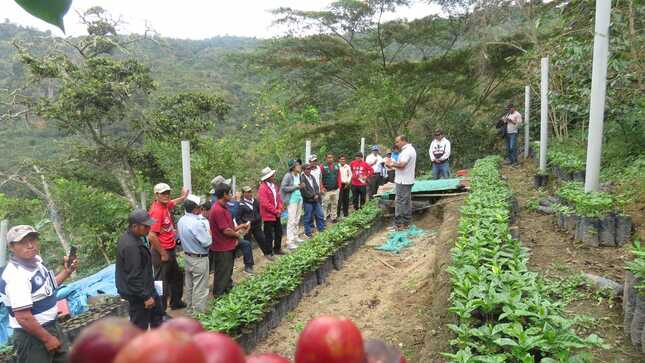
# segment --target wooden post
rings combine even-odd
[[[541,110],[540,114],[541,118],[540,131],[540,153],[539,170],[542,174],[546,173],[547,156],[548,138],[548,81],[549,83],[548,74],[549,61],[548,57],[541,58]]]
[[[182,162],[182,170],[183,186],[192,192],[191,172],[190,161],[190,143],[186,140],[181,140]]]
[[[594,50],[593,56],[592,79],[590,101],[590,111],[586,165],[585,184],[585,192],[599,191],[600,185],[599,179],[603,136],[604,111],[605,105],[608,56],[610,15],[611,9],[611,0],[596,0],[595,25]]]
[[[4,220],[0,221],[0,267],[4,267],[6,265],[7,253],[7,244],[8,220]]]
[[[525,85],[525,103],[524,118],[525,122],[524,123],[525,132],[524,159],[528,159],[529,155],[530,137],[530,89],[529,85]]]
[[[364,157],[365,155],[365,139],[363,136],[361,139],[361,143],[360,150]]]
[[[309,158],[311,155],[311,140],[306,140],[305,149],[305,160],[303,160],[303,164],[307,163],[309,162]]]

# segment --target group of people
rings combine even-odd
[[[393,229],[406,229],[411,223],[411,189],[415,181],[416,151],[404,135],[396,137],[394,151],[381,158],[378,147],[373,147],[367,159],[359,152],[349,164],[343,154],[336,160],[333,154],[327,155],[322,165],[314,154],[303,164],[297,160],[289,160],[288,170],[278,185],[276,181],[276,171],[267,167],[261,171],[256,193],[251,186],[243,186],[241,197],[235,198],[231,191],[231,181],[219,175],[212,180],[211,198],[199,198],[183,188],[178,198],[171,198],[171,187],[165,183],[154,185],[154,200],[148,211],[136,208],[128,217],[128,227],[117,243],[115,281],[118,294],[129,303],[129,320],[142,329],[158,327],[163,322],[167,308],[176,309],[186,308],[189,313],[205,312],[208,300],[210,271],[214,274],[212,292],[213,297],[222,296],[233,287],[232,275],[235,257],[238,250],[244,257],[245,272],[252,274],[254,265],[251,240],[255,240],[266,258],[271,261],[284,254],[281,217],[287,211],[287,227],[286,250],[293,250],[314,234],[314,229],[319,232],[349,213],[349,194],[352,193],[353,209],[358,210],[365,204],[367,196],[375,193],[380,183],[392,177],[396,185],[396,205]],[[0,276],[0,298],[10,312],[10,326],[15,330],[12,342],[20,362],[66,362],[68,344],[57,323],[56,288],[76,270],[79,260],[70,254],[64,257],[62,272],[55,274],[46,268],[38,253],[38,231],[31,226],[21,225],[10,228],[7,236],[12,257]],[[172,210],[181,203],[185,212],[175,224]],[[178,261],[179,247],[183,251],[184,269],[180,269]],[[304,235],[299,230],[301,216],[304,223]]]

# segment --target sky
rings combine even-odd
[[[282,29],[270,25],[274,19],[269,10],[281,7],[289,7],[305,10],[323,10],[332,2],[328,0],[158,0],[73,0],[72,6],[65,18],[66,35],[76,36],[85,34],[85,29],[80,23],[77,13],[97,5],[103,7],[116,17],[121,17],[124,23],[119,30],[120,33],[143,33],[147,23],[162,36],[177,38],[200,39],[226,35],[268,38],[281,34]],[[30,15],[12,0],[0,0],[0,22],[8,18],[10,22],[43,30],[50,30],[54,36],[64,36],[61,30]],[[386,14],[385,20],[400,18],[413,19],[439,13],[439,7],[419,1],[410,7],[399,8],[395,13]]]

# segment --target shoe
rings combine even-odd
[[[336,224],[338,221],[338,219],[335,219],[331,220],[332,225],[333,224]]]
[[[291,251],[296,249],[299,247],[295,244],[288,244],[287,247],[289,251]]]
[[[171,306],[171,310],[175,310],[182,309],[187,307],[187,304],[183,302],[180,303],[180,304],[173,306]]]
[[[245,266],[244,268],[244,272],[251,275],[255,274],[255,273],[252,266]]]
[[[267,260],[271,261],[275,261],[275,257],[272,255],[266,255],[264,256]]]
[[[305,240],[300,238],[297,238],[295,242],[297,244],[301,244],[305,242]]]
[[[284,252],[280,250],[281,251],[274,251],[274,255],[285,255],[285,254]]]
[[[398,225],[394,226],[391,226],[387,228],[387,231],[392,232],[396,231],[400,228],[399,227]]]

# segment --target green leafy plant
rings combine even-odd
[[[610,194],[603,192],[585,192],[582,183],[578,182],[567,182],[558,190],[557,195],[562,199],[564,203],[572,208],[580,215],[588,217],[600,217],[616,210],[616,204],[613,198]]]
[[[633,247],[632,252],[634,255],[634,259],[630,262],[627,263],[627,269],[632,272],[639,281],[639,284],[635,287],[637,287],[641,294],[645,294],[645,249],[641,245],[638,240],[633,243]]]

